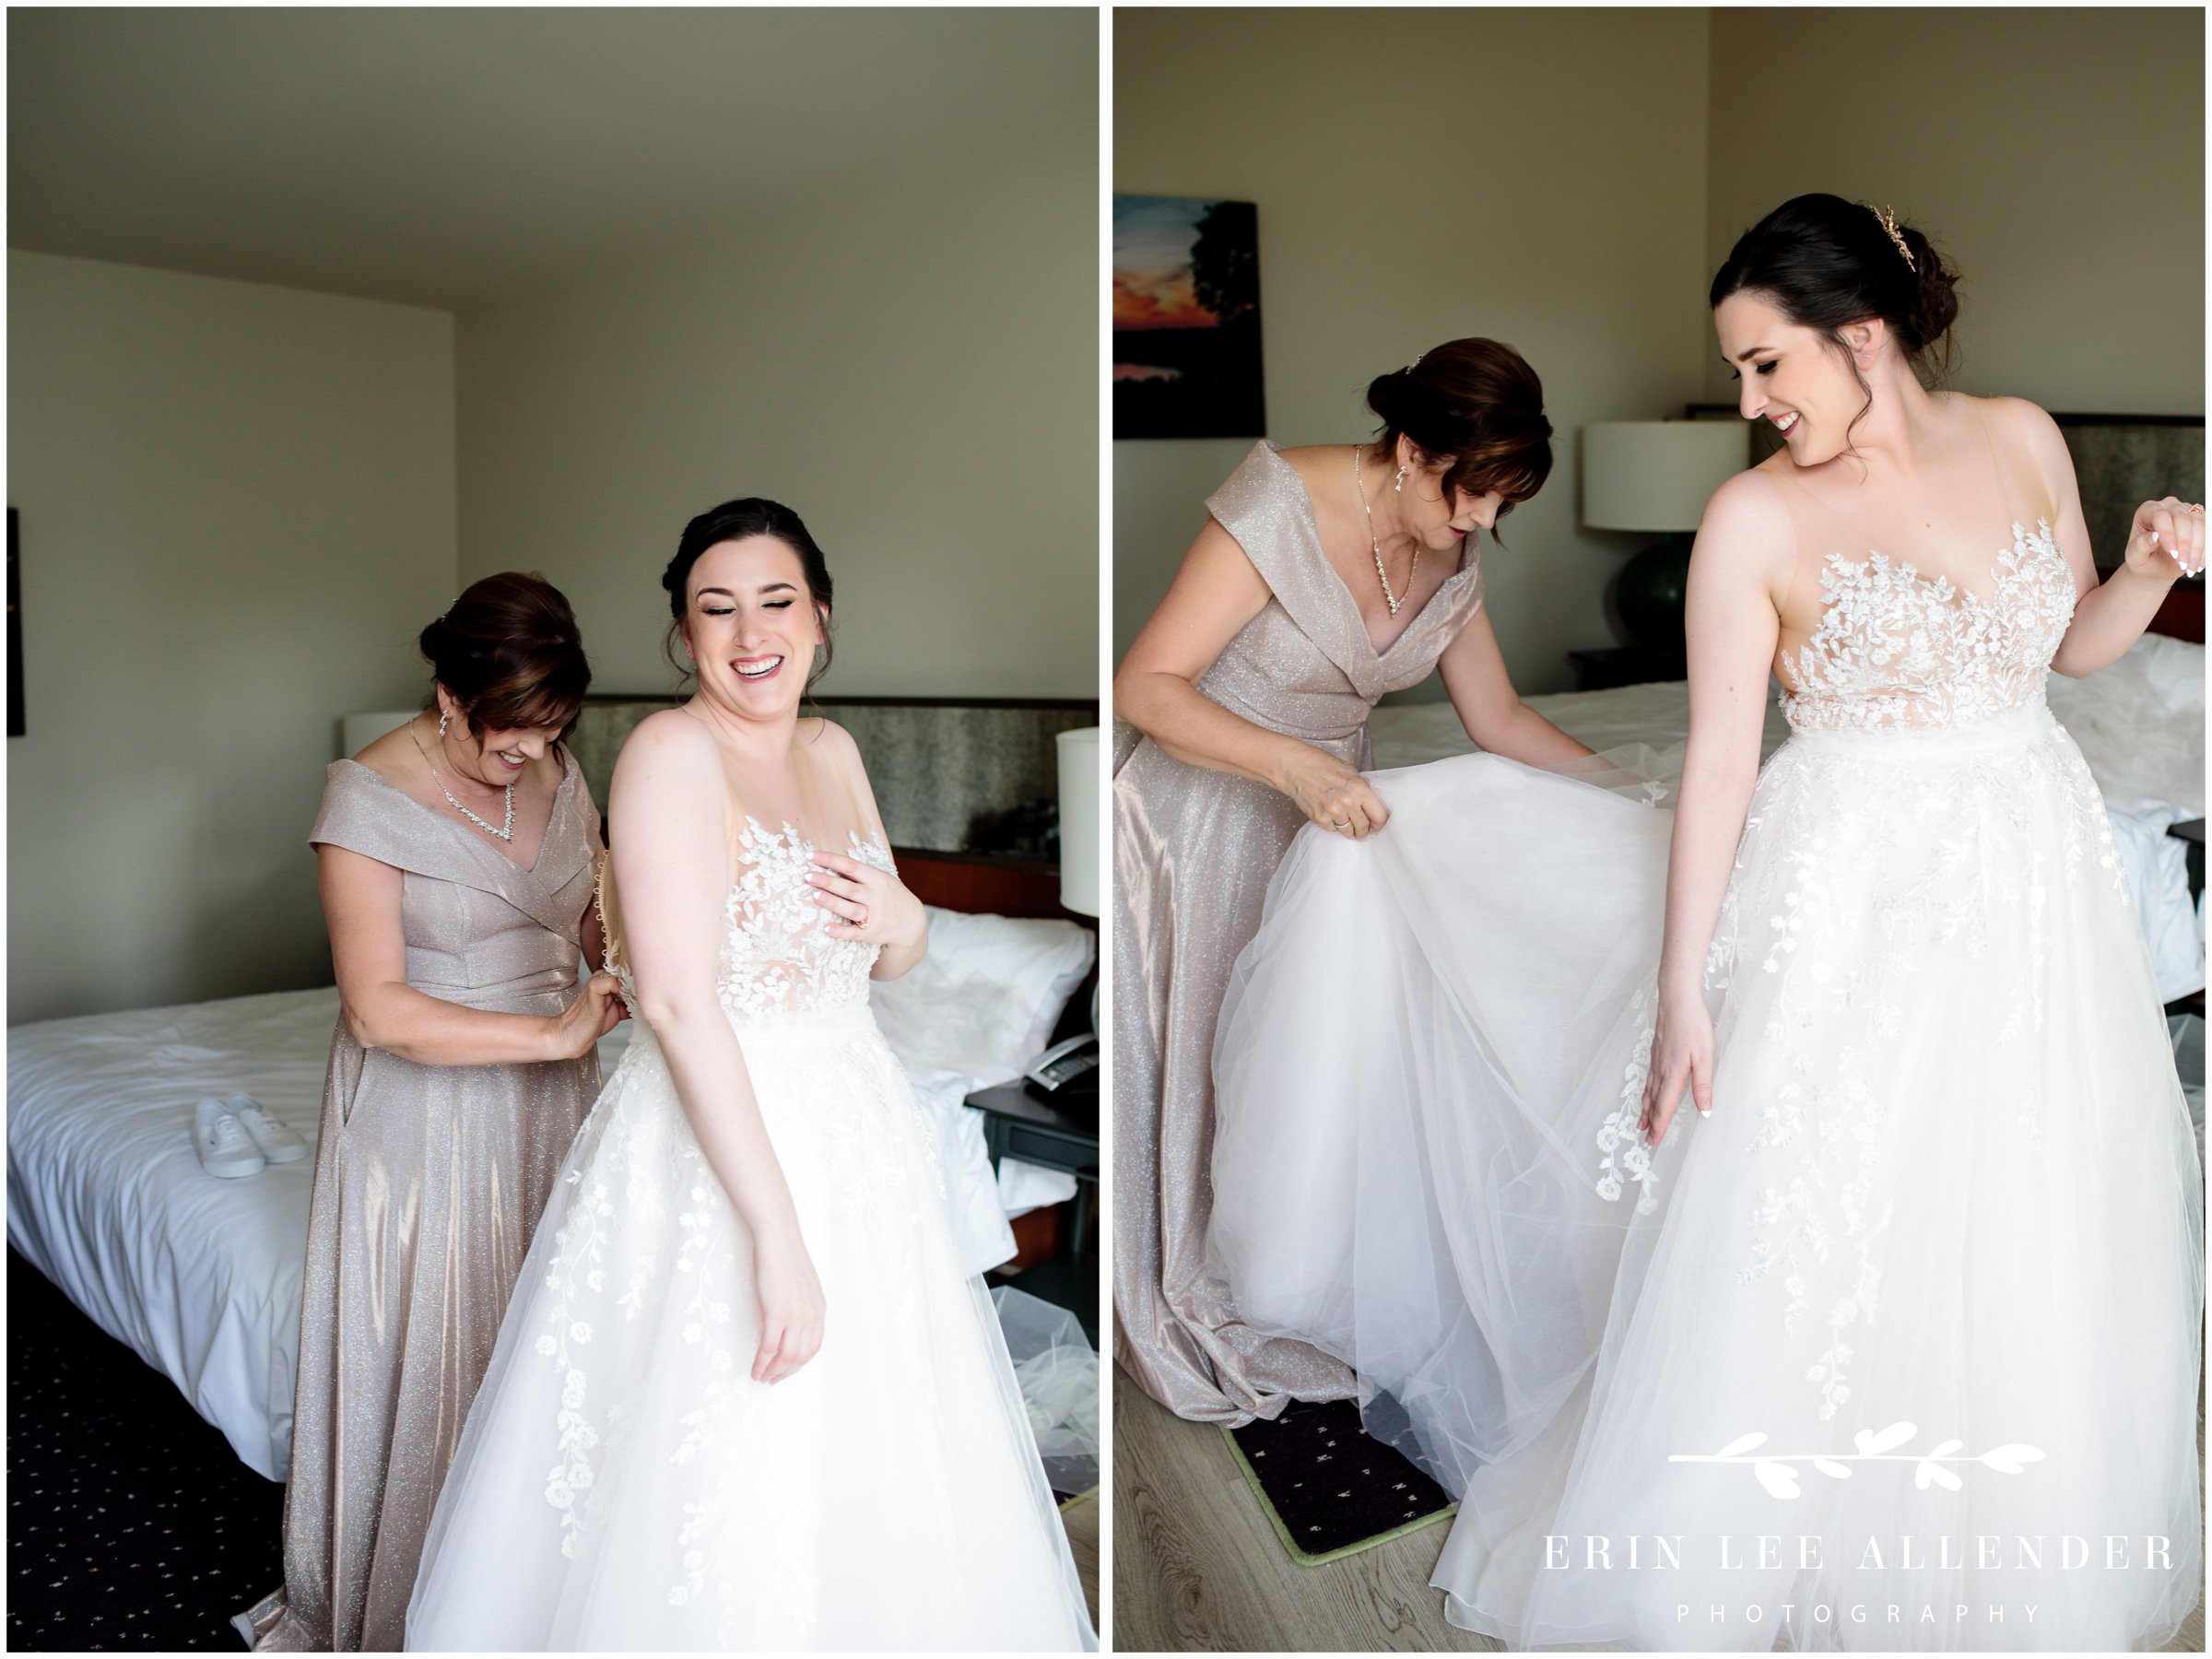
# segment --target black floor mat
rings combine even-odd
[[[171,1382],[97,1328],[12,1249],[7,1261],[8,1648],[12,1651],[242,1649],[229,1619],[282,1583],[282,1487],[246,1469],[220,1433],[201,1419]]]
[[[1276,1421],[1257,1420],[1228,1433],[1241,1466],[1266,1510],[1275,1530],[1288,1553],[1300,1564],[1316,1565],[1366,1549],[1449,1517],[1456,1509],[1443,1489],[1394,1450],[1365,1433],[1356,1404],[1343,1401],[1322,1404],[1293,1403]]]

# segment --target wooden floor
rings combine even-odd
[[[1114,1512],[1113,1646],[1116,1652],[1500,1651],[1500,1644],[1446,1624],[1441,1595],[1427,1584],[1450,1528],[1447,1522],[1321,1567],[1300,1567],[1284,1552],[1218,1428],[1178,1420],[1119,1372],[1113,1389],[1113,1478]],[[2205,1610],[2202,1603],[2165,1652],[2205,1652]],[[2200,1400],[2199,1468],[2205,1449]]]
[[[1450,1527],[1443,1523],[1347,1558],[1313,1568],[1294,1564],[1278,1542],[1218,1428],[1178,1420],[1119,1372],[1113,1388],[1113,1481],[1115,1521],[1112,1641],[1116,1651],[1500,1651],[1499,1643],[1448,1626],[1441,1596],[1427,1584]]]
[[[1094,1629],[1100,1622],[1100,1504],[1096,1491],[1060,1506],[1061,1523],[1067,1535]]]

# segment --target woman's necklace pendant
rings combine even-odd
[[[1394,620],[1404,601],[1392,588],[1382,556],[1379,540],[1373,530],[1371,508],[1364,492],[1360,446],[1354,443],[1355,481],[1371,536],[1371,548],[1378,576],[1390,615]],[[1409,569],[1407,591],[1410,594],[1420,550],[1417,544]]]
[[[496,827],[475,813],[445,789],[441,778],[440,786],[447,800],[457,811],[488,833],[505,842],[512,842],[513,828],[514,806],[514,788],[512,782],[504,786],[505,806],[505,822],[503,827]]]

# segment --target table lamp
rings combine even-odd
[[[1100,847],[1101,771],[1099,726],[1064,731],[1056,737],[1060,836],[1061,903],[1069,911],[1094,917],[1100,913],[1101,868]],[[1099,992],[1094,988],[1090,1018],[1093,1031],[1098,1030]]]
[[[1749,464],[1747,427],[1735,421],[1677,420],[1592,423],[1582,428],[1582,522],[1589,528],[1660,534],[1623,567],[1617,579],[1616,600],[1621,619],[1637,645],[1679,657],[1685,650],[1683,613],[1693,535],[1711,493]]]

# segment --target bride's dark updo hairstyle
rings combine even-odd
[[[418,649],[432,666],[434,677],[459,701],[470,735],[480,737],[484,732],[554,727],[564,740],[579,716],[592,677],[571,607],[562,593],[536,574],[503,572],[476,582],[418,634]]]
[[[1898,237],[1894,241],[1881,214],[1871,206],[1826,194],[1807,194],[1786,201],[1740,237],[1712,282],[1709,305],[1715,307],[1734,293],[1749,290],[1767,298],[1790,323],[1825,334],[1868,395],[1853,426],[1871,409],[1873,397],[1840,332],[1847,324],[1879,317],[1905,351],[1910,367],[1924,385],[1947,376],[1956,361],[1957,271],[1944,260],[1923,231],[1894,219]]]
[[[665,639],[665,653],[682,677],[688,678],[692,670],[680,657],[681,625],[686,610],[688,578],[700,555],[717,544],[765,535],[782,542],[800,559],[809,597],[822,623],[825,638],[818,659],[806,677],[807,690],[829,670],[832,653],[829,632],[833,585],[824,555],[798,515],[785,505],[762,498],[745,498],[723,503],[693,518],[685,527],[677,550],[664,572],[662,584],[669,595],[672,621]]]
[[[1427,351],[1410,366],[1375,378],[1368,387],[1366,402],[1382,424],[1378,442],[1388,453],[1405,436],[1430,461],[1449,461],[1441,488],[1477,496],[1497,491],[1504,497],[1498,518],[1537,493],[1552,470],[1551,427],[1544,413],[1541,381],[1513,348],[1485,338],[1456,339]]]

